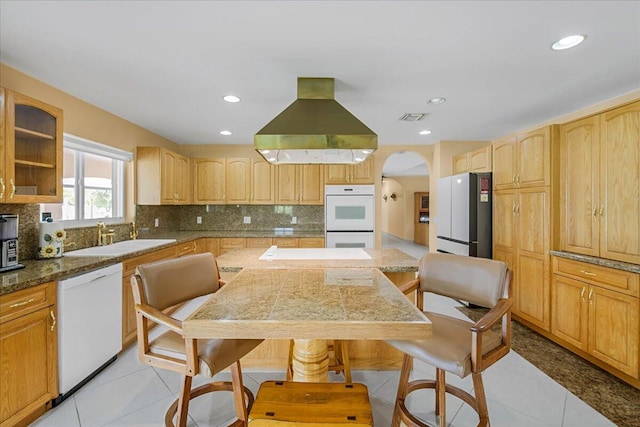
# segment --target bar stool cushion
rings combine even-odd
[[[469,344],[472,338],[471,328],[474,323],[433,312],[424,312],[434,325],[432,339],[426,340],[399,341],[393,340],[387,341],[392,345],[404,353],[444,370],[455,374],[462,378],[467,376],[471,371],[471,348]],[[482,354],[486,354],[501,345],[501,335],[488,330],[483,336],[482,343]]]

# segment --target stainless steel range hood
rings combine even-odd
[[[325,163],[352,164],[361,162],[377,149],[377,135],[334,99],[334,78],[298,78],[298,98],[293,103],[254,135],[254,147],[268,162],[276,164],[306,164]]]

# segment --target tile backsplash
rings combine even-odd
[[[141,239],[146,234],[156,231],[206,231],[213,230],[264,231],[276,228],[291,228],[295,230],[314,231],[324,231],[324,206],[288,205],[204,205],[169,206],[153,206],[137,205],[136,210],[136,224]],[[40,204],[0,204],[0,213],[19,214],[19,260],[36,259],[39,238]],[[80,249],[97,245],[97,226],[75,228],[65,228],[67,234],[65,249]],[[108,225],[107,229],[113,229],[115,234],[114,241],[129,240],[130,223]],[[250,224],[244,223],[245,217],[250,217]],[[158,227],[154,227],[156,218],[158,219]],[[297,224],[291,223],[294,216]],[[198,217],[202,219],[198,225]]]

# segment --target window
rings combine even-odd
[[[118,149],[70,135],[65,133],[64,137],[63,172],[63,204],[41,204],[41,212],[51,212],[54,219],[63,221],[70,227],[76,226],[93,225],[99,220],[113,223],[124,222],[124,164],[132,159],[132,154]]]

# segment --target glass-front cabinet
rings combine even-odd
[[[62,201],[62,149],[63,133],[62,110],[39,101],[3,88],[0,92],[0,105],[4,106],[2,131],[3,137],[0,157],[2,169],[0,176],[0,203],[33,203],[46,202],[53,203]]]

